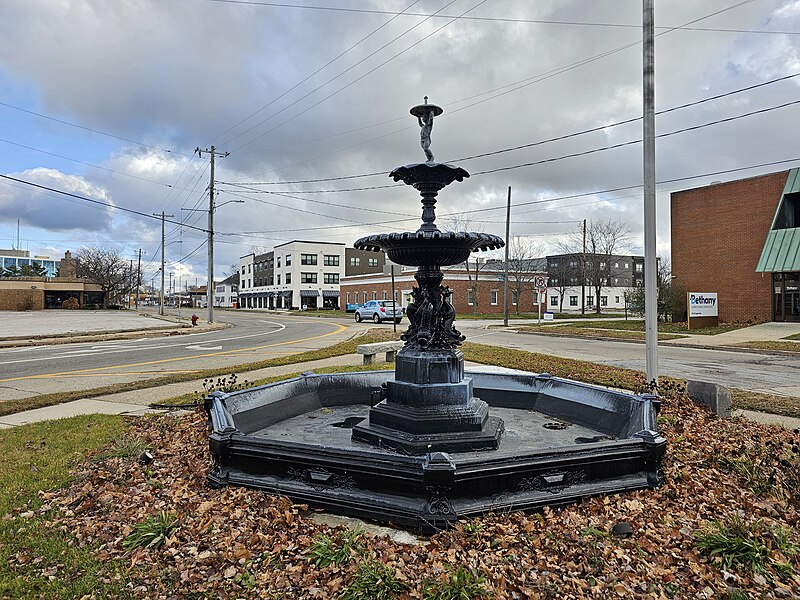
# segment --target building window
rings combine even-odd
[[[775,224],[773,229],[777,230],[782,229],[791,229],[800,227],[800,194],[794,193],[784,194],[783,201],[779,208],[778,213],[775,219]]]
[[[558,300],[558,296],[551,296],[550,299],[550,306],[553,307],[558,307],[559,303]]]
[[[624,263],[624,268],[627,269],[629,268],[629,263],[627,262]]]
[[[615,268],[619,268],[619,263],[617,262],[615,262],[614,265]]]
[[[490,301],[492,305],[497,305],[498,303],[498,290],[491,290],[490,293]]]
[[[605,269],[607,265],[606,266],[606,262],[600,262],[599,267],[601,269]]]
[[[555,261],[550,263],[550,268],[557,268],[558,266],[558,262]]]
[[[359,303],[359,292],[354,292],[354,303],[357,304]]]
[[[251,266],[252,265],[248,264],[248,273],[251,273]]]
[[[285,281],[286,285],[291,284],[292,274],[290,273],[286,273]]]
[[[277,276],[277,285],[281,285],[281,276],[279,273]]]
[[[278,256],[276,260],[277,262],[276,267],[279,268],[281,268],[281,258],[279,257]]]
[[[388,298],[387,290],[386,292],[384,289],[383,294],[383,300],[387,300]]]
[[[346,304],[350,304],[350,292],[346,292]]]
[[[468,293],[467,302],[470,306],[474,305],[474,294],[472,289],[468,289]]]
[[[301,265],[317,265],[317,254],[301,254]],[[287,257],[287,266],[290,264],[288,255]]]
[[[291,266],[292,262],[292,256],[291,254],[287,254],[285,257],[285,266],[287,267]],[[313,263],[316,264],[316,263],[317,262]]]
[[[340,266],[340,259],[339,255],[324,255],[324,266]]]
[[[635,266],[635,271],[638,272],[642,272],[643,270],[643,264],[641,263],[637,263]]]
[[[559,279],[557,278],[554,278],[550,279],[550,286],[553,287],[558,287],[559,283]]]
[[[578,267],[578,262],[576,261],[570,261],[569,266],[570,268],[574,269]]]
[[[358,257],[351,257],[350,260],[350,266],[356,267],[360,266],[360,258]]]
[[[325,284],[339,284],[339,273],[323,273],[323,279]]]
[[[396,290],[395,290],[393,294],[393,299],[396,303],[398,299],[397,297],[398,293]]]
[[[574,295],[576,296],[570,296],[569,303],[571,307],[575,307],[578,306],[578,296]]]
[[[512,290],[511,297],[511,304],[515,306],[517,305],[518,301],[518,291],[516,290]]]
[[[592,295],[590,295],[586,297],[586,305],[590,307],[594,305],[594,296]]]
[[[377,267],[378,265],[378,259],[376,258],[368,258],[368,266],[371,267]]]
[[[600,296],[600,305],[603,306],[608,306],[608,297],[606,296]]]
[[[378,292],[374,291],[372,293],[372,300],[376,300],[377,298],[377,293]]]
[[[620,296],[615,296],[615,303],[618,304],[620,303]]]
[[[301,272],[301,283],[317,283],[317,273]]]
[[[241,268],[241,274],[244,275],[245,273],[245,268],[244,264]]]

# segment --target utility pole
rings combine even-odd
[[[508,186],[507,207],[505,241],[504,278],[504,327],[508,327],[509,313],[508,282],[509,278],[509,261],[510,229],[511,195],[511,186]],[[477,302],[477,299],[473,297],[473,302]],[[476,279],[477,277],[477,264],[476,266]],[[476,286],[476,296],[478,290]]]
[[[583,237],[581,261],[581,314],[585,315],[585,307],[586,297],[585,293],[586,279],[586,218],[583,221]]]
[[[208,227],[208,276],[206,297],[207,301],[207,322],[213,323],[213,285],[214,269],[213,265],[214,257],[213,237],[214,233],[214,212],[215,208],[214,203],[215,161],[216,156],[226,157],[230,154],[227,152],[222,153],[216,151],[213,144],[210,149],[201,150],[198,146],[195,150],[201,158],[203,152],[210,154],[210,177],[209,196]]]
[[[655,66],[654,49],[654,0],[643,0],[643,136],[644,208],[645,302],[646,380],[647,384],[657,384],[658,380],[657,283],[656,238],[656,173],[655,150],[655,105],[654,72]],[[657,394],[657,387],[652,391]]]
[[[130,262],[129,275],[128,280],[129,290],[126,301],[127,307],[125,308],[130,308],[130,295],[131,297],[130,289],[133,287],[135,280],[133,269],[133,261],[131,258]]]
[[[135,303],[135,307],[138,311],[139,301],[139,293],[141,285],[141,256],[142,252],[141,247],[138,252],[137,277],[136,282]]]
[[[159,314],[164,316],[164,295],[165,273],[165,216],[173,217],[173,215],[165,215],[165,213],[162,209],[161,215],[162,227],[161,250],[161,284],[160,299]],[[152,213],[156,216],[159,216],[158,213]]]

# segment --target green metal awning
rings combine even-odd
[[[800,271],[800,227],[791,228],[775,229],[775,224],[780,213],[787,194],[800,193],[800,169],[795,168],[791,170],[788,176],[782,196],[777,208],[771,228],[767,235],[761,256],[756,267],[755,272],[791,272]]]

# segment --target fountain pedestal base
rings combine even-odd
[[[386,398],[371,409],[367,420],[353,428],[352,440],[413,455],[425,454],[429,452],[463,452],[498,449],[503,429],[503,420],[490,417],[487,403],[473,396],[472,379],[464,378],[463,353],[458,350],[437,350],[429,351],[404,348],[397,356],[395,378],[386,383]]]

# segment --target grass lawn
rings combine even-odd
[[[665,333],[703,335],[714,335],[746,327],[748,325],[727,323],[715,327],[687,330],[687,323],[658,323],[658,332]],[[599,326],[592,322],[570,324],[571,326],[579,328],[592,328],[601,327],[604,329],[612,329],[628,331],[637,331],[644,332],[645,328],[645,324],[643,320],[612,320],[605,321]]]
[[[406,545],[358,531],[330,527],[308,519],[308,507],[254,490],[209,487],[206,478],[210,465],[205,417],[196,412],[184,418],[152,417],[133,419],[93,416],[0,431],[0,448],[5,452],[0,491],[0,598],[261,598],[374,599],[651,598],[787,598],[800,587],[800,434],[739,419],[719,419],[675,392],[664,402],[658,425],[668,442],[663,469],[666,483],[657,489],[587,498],[573,505],[530,514],[512,512],[463,520],[451,531],[437,533],[418,545]],[[156,461],[144,468],[136,459],[141,448],[149,444]],[[615,537],[611,527],[624,521],[633,528],[631,537]],[[564,369],[580,369],[582,365],[564,364]],[[473,355],[494,349],[472,348]]]
[[[80,598],[84,596],[100,598],[122,598],[132,596],[127,585],[126,564],[101,560],[96,553],[99,544],[77,544],[81,532],[45,526],[47,517],[42,508],[49,492],[63,487],[73,479],[69,471],[90,452],[96,450],[122,434],[127,426],[121,417],[93,415],[40,423],[0,431],[0,449],[3,459],[0,469],[0,598]]]
[[[563,325],[527,325],[515,328],[523,333],[575,335],[579,336],[597,338],[595,337],[605,338],[631,340],[645,340],[645,330],[627,330],[612,328],[606,328],[605,323],[601,324],[578,323],[574,324],[571,323]],[[665,333],[659,333],[658,339],[662,341],[684,338],[688,336],[684,335]]]
[[[796,334],[788,336],[782,339],[791,340],[800,340],[800,333],[798,334]]]
[[[579,314],[561,313],[554,313],[554,319],[616,319],[624,316],[619,313],[603,313],[599,315],[592,313],[588,313],[584,315]],[[481,313],[477,314],[465,313],[459,313],[457,316],[458,320],[467,319],[492,320],[503,320],[504,317],[502,313],[491,313],[487,314]],[[529,313],[519,313],[509,312],[509,319],[538,319],[539,315],[535,312]],[[544,313],[542,313],[542,320],[544,317]]]
[[[800,342],[784,341],[754,341],[752,342],[744,342],[734,345],[738,347],[771,350],[794,352],[800,352]],[[792,338],[784,338],[788,340]]]

